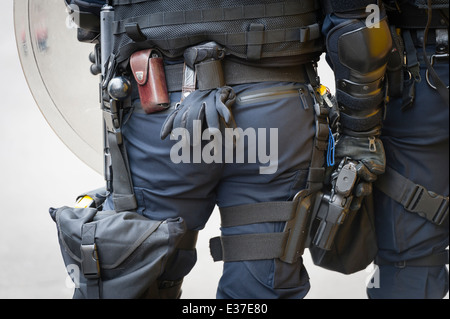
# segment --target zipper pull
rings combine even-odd
[[[372,152],[376,152],[377,150],[375,141],[376,141],[375,137],[368,137],[369,141],[369,151]]]
[[[302,87],[298,89],[299,94],[301,102],[302,102],[303,106],[303,107],[305,110],[309,109],[309,105],[307,100],[306,98],[305,91],[303,87]]]

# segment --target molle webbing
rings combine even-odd
[[[157,0],[152,1],[132,0],[114,0],[113,4],[115,9],[115,20],[113,28],[115,36],[114,53],[119,55],[119,61],[127,58],[128,53],[136,48],[154,46],[161,50],[168,57],[180,57],[185,48],[206,41],[214,41],[226,48],[227,52],[240,58],[255,59],[271,57],[319,54],[323,51],[323,46],[319,23],[320,19],[319,1],[312,0],[300,1],[259,0],[257,5],[252,1],[227,0],[223,1],[216,0],[206,1],[179,1]],[[133,42],[126,32],[129,25],[137,25],[144,36],[139,42]]]

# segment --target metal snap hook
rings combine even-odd
[[[435,59],[442,58],[449,58],[449,53],[445,53],[443,54],[434,54],[431,56],[431,60],[430,62],[432,67],[434,65],[435,61]],[[435,90],[437,89],[435,85],[432,84],[430,79],[429,76],[429,71],[427,68],[426,73],[426,80],[429,86]],[[447,89],[449,89],[449,86],[447,86]]]

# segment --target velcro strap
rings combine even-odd
[[[242,235],[226,236],[212,238],[210,241],[210,248],[212,256],[215,261],[223,260],[224,262],[241,261],[255,260],[272,259],[281,257],[288,237],[288,232],[280,232],[278,233],[246,234]],[[235,248],[239,246],[239,250]]]
[[[224,208],[220,208],[221,220],[221,227],[231,227],[251,224],[269,222],[280,222],[287,221],[293,218],[295,212],[295,208],[299,204],[295,201],[288,201],[284,202],[266,202],[251,204],[230,207]]]
[[[377,188],[397,202],[403,205],[404,209],[410,212],[416,213],[437,225],[442,225],[449,215],[449,196],[446,197],[430,192],[424,187],[413,182],[389,167],[386,167],[385,173],[378,178],[375,184]]]
[[[381,108],[369,116],[363,117],[351,116],[343,112],[340,113],[342,127],[347,128],[353,131],[360,132],[367,131],[372,129],[377,126],[379,126],[382,121],[383,112]]]

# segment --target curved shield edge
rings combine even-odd
[[[22,68],[29,88],[42,114],[50,126],[66,146],[82,161],[98,173],[103,174],[103,123],[101,110],[98,100],[98,87],[99,79],[90,73],[89,53],[94,50],[94,45],[78,42],[74,26],[70,24],[64,3],[60,0],[14,0],[14,23],[17,48]]]

